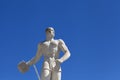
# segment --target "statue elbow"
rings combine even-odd
[[[70,58],[71,54],[69,51],[66,51],[68,58]]]
[[[69,51],[68,56],[69,59],[71,55]]]

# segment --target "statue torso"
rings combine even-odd
[[[42,44],[42,51],[44,58],[43,68],[46,69],[51,69],[55,67],[56,65],[56,61],[54,60],[58,59],[60,50],[59,47],[59,40],[54,40],[50,41],[44,41]]]

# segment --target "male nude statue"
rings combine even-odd
[[[55,40],[54,38],[55,34],[55,32],[53,28],[51,27],[49,27],[45,30],[46,34],[46,40],[38,44],[38,49],[35,57],[30,60],[31,61],[25,62],[27,66],[28,67],[34,64],[39,60],[41,56],[44,56],[44,61],[42,67],[41,76],[41,80],[61,80],[61,69],[60,64],[67,60],[70,56],[70,52],[62,39]],[[60,59],[59,56],[60,51],[63,51],[64,54]]]

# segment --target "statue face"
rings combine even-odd
[[[46,35],[49,36],[54,37],[55,35],[55,33],[54,28],[50,27],[49,26],[46,30]]]

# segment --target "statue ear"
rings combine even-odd
[[[25,61],[22,61],[18,64],[18,68],[20,72],[24,73],[29,70],[29,66],[27,65]]]

